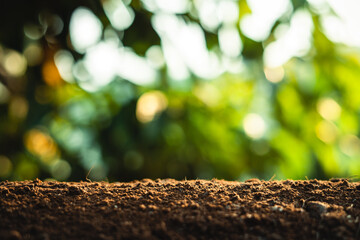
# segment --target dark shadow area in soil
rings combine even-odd
[[[352,183],[342,179],[327,181],[312,180],[308,181],[263,181],[252,179],[245,182],[233,182],[218,180],[206,181],[202,180],[182,181],[167,180],[146,180],[124,183],[85,182],[73,183],[32,181],[0,183],[0,239],[360,239],[360,183]]]

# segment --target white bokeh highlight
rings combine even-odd
[[[240,27],[245,36],[256,41],[263,41],[267,39],[274,24],[279,18],[288,13],[291,13],[292,9],[291,1],[287,0],[275,0],[271,1],[263,0],[247,0],[248,4],[252,12],[251,14],[246,14],[242,19],[240,23]]]
[[[312,35],[313,25],[312,18],[309,12],[301,9],[296,11],[292,17],[290,22],[290,26],[284,27],[280,34],[278,34],[278,39],[271,43],[265,48],[263,57],[265,66],[272,68],[278,67],[284,64],[288,61],[294,56],[301,57],[307,54],[311,47],[312,43]]]
[[[103,27],[100,21],[89,9],[82,7],[75,9],[71,17],[69,26],[70,34],[70,38],[73,46],[76,51],[80,53],[85,53],[86,49],[95,44],[101,39],[102,31]]]

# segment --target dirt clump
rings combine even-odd
[[[261,181],[255,178],[244,182],[235,182],[219,180],[200,180],[178,181],[170,179],[144,180],[127,183],[84,182],[43,182],[38,180],[18,182],[0,182],[0,239],[12,239],[16,240],[27,239],[120,239],[360,239],[360,183],[354,183],[341,178],[328,181],[311,180],[307,181]]]

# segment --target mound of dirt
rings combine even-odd
[[[147,179],[128,183],[82,182],[75,183],[31,181],[17,182],[0,182],[0,239],[162,239],[360,239],[360,183],[352,183],[342,179],[323,181],[314,180],[306,181],[261,181],[253,178],[245,182],[234,182],[218,180],[207,181],[203,180],[177,181],[169,179],[153,181]]]

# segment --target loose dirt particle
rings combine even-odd
[[[333,179],[329,181],[312,180],[308,181],[263,181],[252,179],[245,182],[232,182],[217,180],[176,181],[171,179],[144,180],[127,183],[91,183],[87,182],[69,183],[32,181],[18,182],[0,182],[0,239],[109,239],[275,239],[358,239],[360,232],[360,184],[341,179]]]

